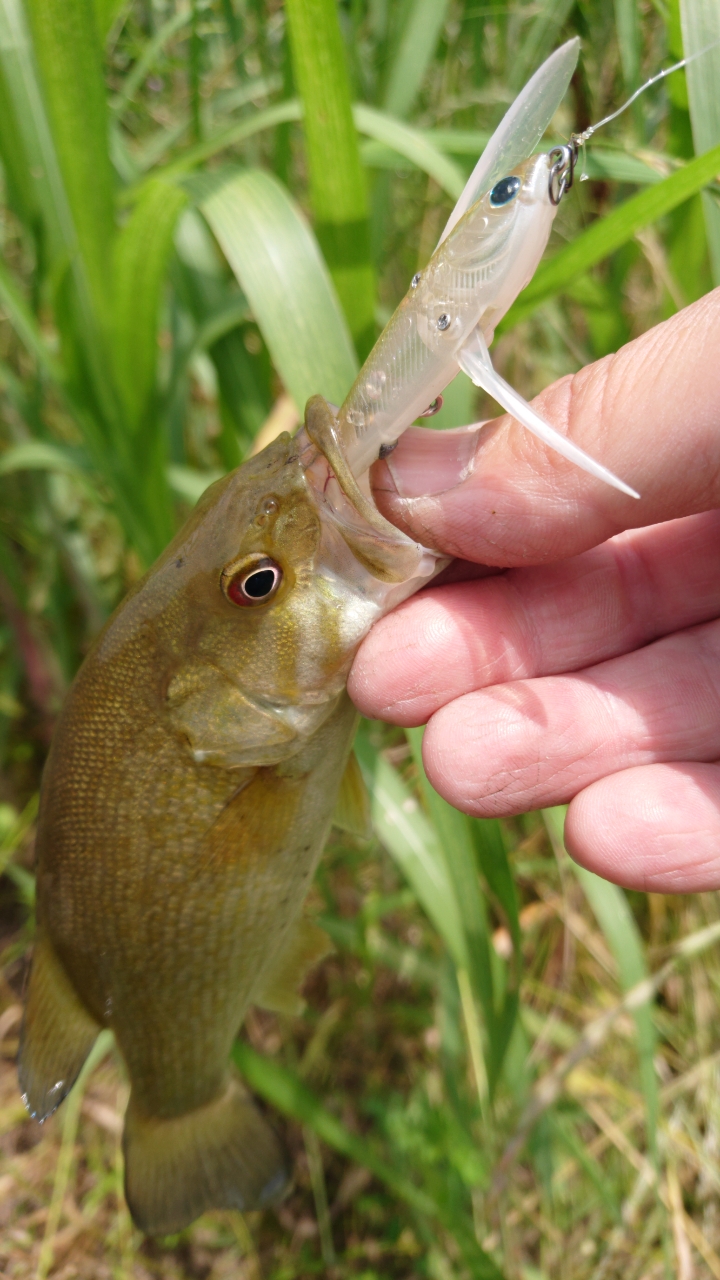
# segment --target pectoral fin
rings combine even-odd
[[[326,933],[307,919],[301,919],[295,927],[287,944],[263,978],[261,985],[252,1002],[267,1010],[284,1014],[295,1015],[302,1013],[305,1003],[298,991],[310,969],[333,950],[333,944]]]
[[[372,835],[370,800],[355,753],[351,752],[341,783],[333,819],[333,825],[354,835],[367,839]]]
[[[18,1070],[20,1087],[24,1101],[31,1115],[41,1122],[57,1108],[73,1085],[101,1028],[91,1016],[76,993],[48,938],[40,933],[35,945],[22,1028]]]
[[[556,451],[585,471],[631,497],[639,498],[639,494],[568,439],[563,436],[542,419],[523,397],[502,378],[493,367],[484,339],[476,328],[455,357],[460,367],[476,385],[481,387],[507,411],[531,432]]]

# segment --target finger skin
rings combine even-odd
[[[673,763],[635,767],[599,780],[581,792],[570,804],[565,825],[565,842],[569,852],[583,866],[601,876],[627,888],[666,893],[686,893],[720,889],[720,768],[715,764]]]
[[[406,726],[420,725],[447,703],[491,684],[575,670],[634,649],[668,632],[706,621],[720,614],[720,512],[715,511],[623,534],[596,548],[555,565],[510,570],[498,577],[425,590],[376,623],[357,654],[348,685],[352,699],[364,714]]]
[[[533,401],[534,407],[555,427],[641,492],[640,502],[621,495],[573,466],[534,438],[507,415],[481,431],[473,469],[467,479],[442,493],[434,493],[433,464],[428,460],[428,497],[399,499],[388,465],[380,462],[373,470],[373,490],[382,512],[417,539],[450,555],[488,565],[511,566],[542,563],[575,555],[627,528],[643,526],[720,506],[720,288],[707,295],[613,354],[554,384]],[[392,457],[394,467],[401,466],[403,439]]]
[[[452,805],[477,816],[501,816],[570,801],[578,792],[608,774],[639,765],[665,761],[711,761],[720,758],[720,620],[664,638],[639,651],[605,662],[578,674],[522,680],[466,695],[438,711],[429,721],[423,744],[424,765],[431,783]]]

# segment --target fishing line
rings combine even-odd
[[[568,143],[554,148],[549,153],[551,164],[548,186],[549,198],[554,205],[559,204],[563,196],[573,185],[575,170],[581,149],[585,156],[585,146],[597,131],[620,116],[650,87],[699,58],[712,49],[720,45],[720,40],[715,40],[703,48],[655,74],[642,85],[616,110],[596,123],[591,125],[581,133],[571,135]],[[586,181],[588,176],[584,171],[584,157],[583,160],[583,170],[578,181]]]
[[[651,86],[673,73],[683,68],[720,44],[720,39],[714,41],[702,49],[657,73],[636,90],[621,107],[595,124],[591,125],[581,134],[573,134],[571,140],[575,140],[578,145],[586,143],[597,130],[616,119],[643,93]]]

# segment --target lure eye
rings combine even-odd
[[[282,582],[283,572],[279,565],[269,558],[263,558],[237,574],[231,579],[226,589],[227,596],[234,604],[245,607],[263,604],[273,597]]]
[[[517,176],[511,175],[498,181],[492,189],[490,193],[490,203],[492,207],[500,207],[508,203],[515,198],[521,187],[521,179]]]

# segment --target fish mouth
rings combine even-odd
[[[372,500],[367,473],[358,481],[347,460],[334,408],[320,396],[314,396],[307,402],[304,427],[296,438],[299,460],[324,528],[331,526],[338,532],[360,567],[376,581],[390,585],[398,585],[430,576],[436,570],[438,555],[415,542],[383,517]]]

